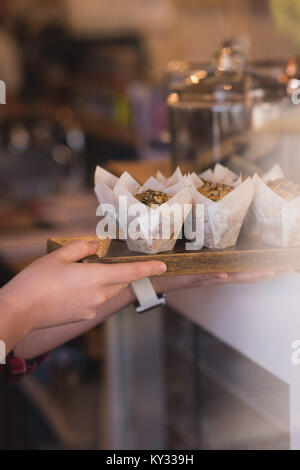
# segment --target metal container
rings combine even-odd
[[[171,152],[174,166],[188,163],[191,170],[200,171],[207,168],[217,162],[224,162],[238,171],[242,171],[247,174],[257,170],[262,159],[265,167],[280,156],[283,130],[283,116],[282,107],[287,100],[286,84],[267,73],[260,72],[258,68],[247,64],[242,48],[237,43],[224,43],[217,51],[212,60],[210,66],[193,71],[180,82],[170,88],[167,100],[170,132],[171,136]]]

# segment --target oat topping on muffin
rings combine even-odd
[[[267,185],[270,189],[288,201],[290,201],[300,196],[300,185],[292,182],[292,181],[285,179],[279,178],[269,182]]]
[[[148,189],[148,190],[144,191],[141,193],[136,194],[135,197],[137,199],[148,206],[155,205],[161,205],[166,202],[170,199],[169,195],[161,191]]]
[[[225,184],[208,182],[209,181],[205,181],[203,186],[201,186],[198,190],[201,194],[210,199],[213,201],[217,202],[227,195],[228,194],[235,188],[233,187]]]

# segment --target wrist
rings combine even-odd
[[[150,279],[155,290],[157,294],[162,294],[167,292],[170,290],[167,282],[165,282],[169,280],[168,278],[151,277]]]
[[[12,297],[6,289],[5,287],[0,289],[0,339],[5,342],[7,351],[7,353],[10,352],[18,341],[19,341],[28,334],[29,334],[31,330],[28,319],[29,316],[25,310],[17,306],[17,302]]]

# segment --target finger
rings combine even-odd
[[[269,278],[275,275],[275,272],[248,272],[246,273],[228,273],[226,277],[213,280],[214,279],[210,279],[203,281],[202,286],[206,287],[207,286],[219,284],[240,283],[245,284],[249,283],[250,284],[258,282]]]
[[[186,277],[187,279],[186,284],[187,288],[189,286],[193,287],[198,285],[203,286],[225,282],[228,278],[228,274],[226,273],[206,273],[208,274],[188,275]]]
[[[101,277],[101,281],[103,278],[106,280],[106,284],[116,284],[125,282],[127,283],[141,279],[146,277],[162,275],[166,271],[167,267],[166,267],[165,263],[158,261],[146,261],[144,262],[120,263],[112,265],[101,265],[101,269],[99,269],[99,274]]]
[[[223,280],[228,278],[228,274],[226,273],[205,273],[207,274],[203,274],[195,275],[196,280],[203,281],[207,281],[219,279]]]
[[[228,279],[228,273],[218,273],[216,276],[216,278],[220,280],[224,280]]]
[[[82,314],[82,316],[81,320],[91,320],[95,318],[96,314],[96,311],[97,310],[93,309],[86,312],[87,313]]]
[[[265,272],[252,272],[230,273],[228,278],[228,282],[245,283],[251,283],[266,279],[271,277],[275,275],[274,271],[267,271]]]
[[[171,276],[160,278],[152,278],[152,282],[155,288],[159,292],[166,292],[178,289],[191,288],[198,286],[203,286],[207,281],[207,285],[223,282],[228,277],[228,273],[212,273],[210,274],[203,274],[181,275]]]
[[[99,243],[96,241],[77,240],[72,242],[61,248],[54,253],[61,260],[67,262],[75,262],[80,260],[86,257],[94,254],[98,251]]]
[[[214,285],[225,284],[227,284],[234,281],[229,281],[226,277],[225,279],[219,278],[215,278],[217,279],[212,279],[203,281],[201,284],[202,287],[206,287]]]
[[[104,297],[105,295],[105,301],[106,301],[114,297],[120,293],[127,288],[128,284],[129,283],[119,283],[121,284],[117,284],[109,286],[105,288],[105,292]]]

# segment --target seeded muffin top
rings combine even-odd
[[[269,182],[267,185],[270,189],[288,201],[290,201],[300,196],[300,185],[292,182],[292,181],[285,179],[279,178]]]
[[[219,201],[228,194],[235,188],[233,187],[225,184],[219,183],[214,183],[206,181],[205,181],[203,186],[201,186],[198,190],[201,194],[210,199],[213,201],[217,202]]]
[[[170,199],[169,195],[161,191],[148,189],[148,190],[144,191],[141,193],[136,194],[135,197],[137,199],[148,206],[154,205],[161,205],[166,202]]]

